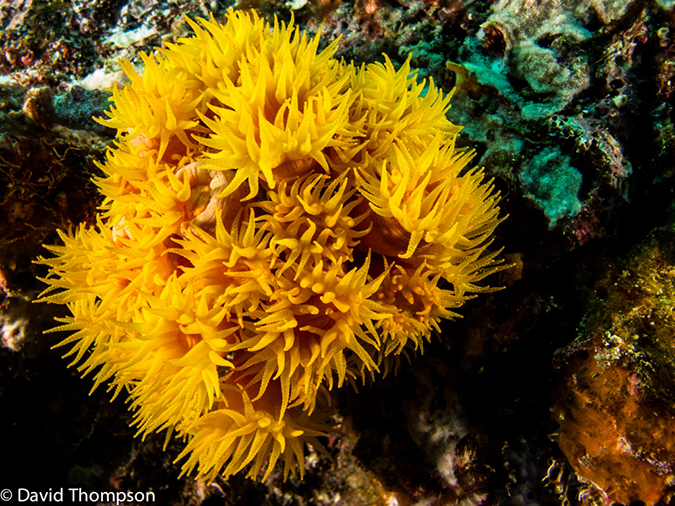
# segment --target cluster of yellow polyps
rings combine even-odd
[[[39,260],[50,267],[42,300],[67,304],[72,314],[56,329],[74,332],[60,344],[73,344],[68,354],[84,374],[92,372],[96,386],[106,381],[114,391],[127,390],[140,434],[167,429],[188,438],[183,469],[208,480],[238,472],[250,463],[248,477],[268,476],[280,456],[285,462],[284,476],[304,472],[303,441],[322,449],[316,438],[331,429],[327,415],[332,387],[387,371],[402,352],[421,347],[441,318],[447,318],[475,292],[488,290],[474,283],[499,268],[495,253],[485,251],[499,219],[496,194],[479,169],[463,170],[473,153],[454,148],[459,128],[445,119],[449,100],[430,82],[418,82],[407,63],[397,71],[389,61],[356,68],[333,58],[337,41],[318,53],[319,37],[309,39],[292,24],[270,26],[253,14],[229,11],[225,26],[213,20],[188,21],[195,33],[150,55],[141,54],[145,69],[139,75],[128,61],[121,64],[131,82],[112,90],[113,105],[101,123],[118,130],[117,139],[96,182],[105,198],[95,226],[60,234],[64,245],[47,247],[57,256]]]

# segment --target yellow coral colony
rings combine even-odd
[[[285,462],[284,476],[304,473],[303,442],[323,449],[317,438],[330,430],[330,389],[387,372],[401,353],[422,347],[442,318],[449,318],[473,293],[489,290],[474,283],[500,268],[497,253],[486,250],[499,219],[496,194],[479,169],[465,169],[473,153],[454,148],[459,129],[445,118],[449,100],[430,82],[418,82],[407,62],[397,71],[389,60],[357,68],[333,58],[337,41],[318,52],[319,36],[310,39],[291,24],[270,26],[253,14],[230,10],[225,26],[213,20],[188,21],[195,34],[143,58],[144,69],[140,75],[128,61],[121,64],[131,83],[113,89],[112,106],[101,123],[119,132],[96,181],[105,198],[95,225],[60,234],[64,245],[47,247],[56,256],[38,260],[51,268],[41,300],[68,305],[71,314],[57,329],[73,333],[59,345],[71,345],[67,354],[84,374],[93,373],[95,387],[106,381],[116,394],[126,389],[140,434],[167,429],[189,440],[181,456],[184,473],[195,470],[206,481],[248,468],[248,477],[267,477],[280,457]]]

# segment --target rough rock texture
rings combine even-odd
[[[596,296],[579,337],[556,356],[558,384],[553,397],[554,418],[559,422],[558,443],[576,472],[598,490],[608,505],[614,502],[626,504],[638,500],[648,505],[669,504],[675,497],[675,357],[675,316],[672,311],[675,300],[675,232],[659,231],[648,238],[626,262],[612,266],[596,283]]]

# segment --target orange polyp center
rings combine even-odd
[[[200,335],[189,334],[185,334],[181,332],[178,336],[178,340],[179,344],[184,351],[186,353],[199,343],[203,339]]]

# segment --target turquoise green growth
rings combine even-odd
[[[533,199],[543,211],[549,220],[549,229],[552,229],[560,218],[576,215],[581,208],[581,203],[578,197],[582,182],[582,174],[574,167],[570,165],[570,157],[561,154],[560,149],[556,148],[546,148],[533,157],[524,167],[519,177],[528,197]]]

